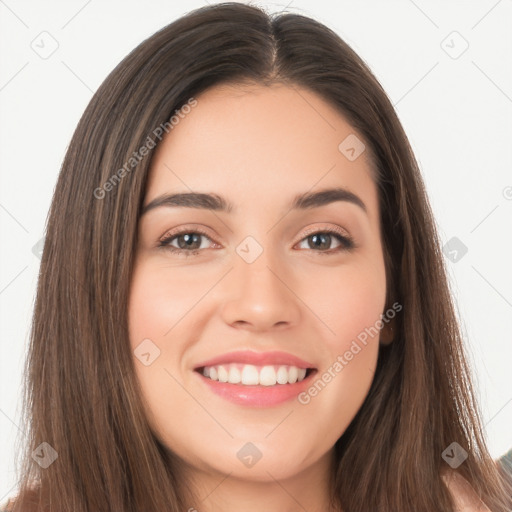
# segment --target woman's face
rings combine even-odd
[[[375,326],[382,327],[386,290],[383,251],[380,238],[377,187],[372,179],[367,152],[355,130],[328,104],[308,90],[283,86],[222,87],[201,94],[155,150],[144,205],[152,205],[140,217],[139,238],[129,304],[130,341],[149,419],[155,434],[165,445],[200,472],[218,472],[253,480],[283,479],[328,462],[335,442],[343,433],[366,398],[373,378],[379,347]],[[329,189],[337,189],[337,193],[315,195]]]

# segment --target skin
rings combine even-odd
[[[351,162],[337,147],[349,135],[357,133],[338,112],[318,96],[306,90],[282,85],[269,86],[217,86],[197,97],[198,105],[175,126],[154,152],[144,206],[163,193],[207,192],[223,196],[235,206],[231,213],[181,207],[158,207],[141,216],[129,305],[130,342],[133,350],[146,338],[160,349],[160,354],[148,367],[134,360],[151,427],[162,442],[184,460],[189,470],[189,483],[201,499],[189,505],[200,511],[313,511],[328,510],[328,479],[334,444],[358,412],[371,386],[379,348],[378,334],[305,406],[294,400],[276,406],[256,408],[233,404],[210,392],[192,368],[201,361],[233,350],[286,351],[313,363],[321,375],[342,355],[361,332],[373,325],[385,311],[386,284],[377,195],[367,151]],[[287,205],[297,194],[340,186],[359,196],[367,210],[344,200],[308,210],[289,211]],[[186,257],[159,246],[157,242],[172,230],[184,228],[187,234],[199,227],[206,231],[197,254]],[[305,229],[314,228],[316,232],[337,227],[353,239],[356,247],[348,252],[333,235],[326,248],[316,248]],[[264,250],[252,264],[240,257],[235,248],[248,236],[252,236]],[[249,441],[263,454],[260,460],[249,469],[235,455]],[[177,249],[179,238],[170,243]]]

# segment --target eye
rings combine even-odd
[[[165,235],[164,238],[159,241],[158,247],[168,250],[174,253],[186,256],[197,255],[199,251],[205,248],[201,240],[203,238],[212,242],[211,238],[204,232],[198,228],[194,228],[194,230],[183,230]]]
[[[203,238],[215,244],[209,236],[199,228],[189,229],[191,228],[167,234],[159,241],[158,246],[173,253],[188,257],[197,255],[200,251],[208,248],[202,242]],[[301,239],[300,244],[308,243],[309,247],[305,247],[318,253],[327,255],[353,249],[355,245],[352,239],[348,236],[339,231],[332,229],[316,230],[311,230],[307,232],[307,236]],[[333,240],[338,241],[338,247],[330,248]]]
[[[308,249],[313,249],[314,251],[323,255],[330,255],[346,250],[352,250],[355,246],[353,240],[348,236],[334,229],[327,229],[325,230],[310,231],[307,236],[300,241],[300,244],[308,244]],[[333,249],[329,247],[334,239],[338,241],[339,245]],[[317,249],[323,249],[321,250],[315,250]]]

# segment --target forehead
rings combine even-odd
[[[293,86],[279,84],[268,87],[260,85],[223,85],[214,87],[196,97],[197,105],[179,116],[179,120],[158,146],[151,165],[145,204],[162,193],[200,191],[215,192],[228,197],[235,204],[253,205],[267,201],[277,204],[289,202],[289,197],[308,191],[341,186],[363,197],[370,210],[377,203],[376,188],[372,178],[372,166],[369,153],[361,137],[337,110],[319,96],[306,89]]]

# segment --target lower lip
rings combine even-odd
[[[294,399],[309,386],[311,377],[317,372],[313,371],[304,379],[300,382],[292,384],[277,384],[273,386],[252,385],[232,384],[215,381],[203,376],[200,372],[195,372],[204,383],[208,386],[211,391],[225,399],[239,405],[258,407],[270,407],[284,403]]]

